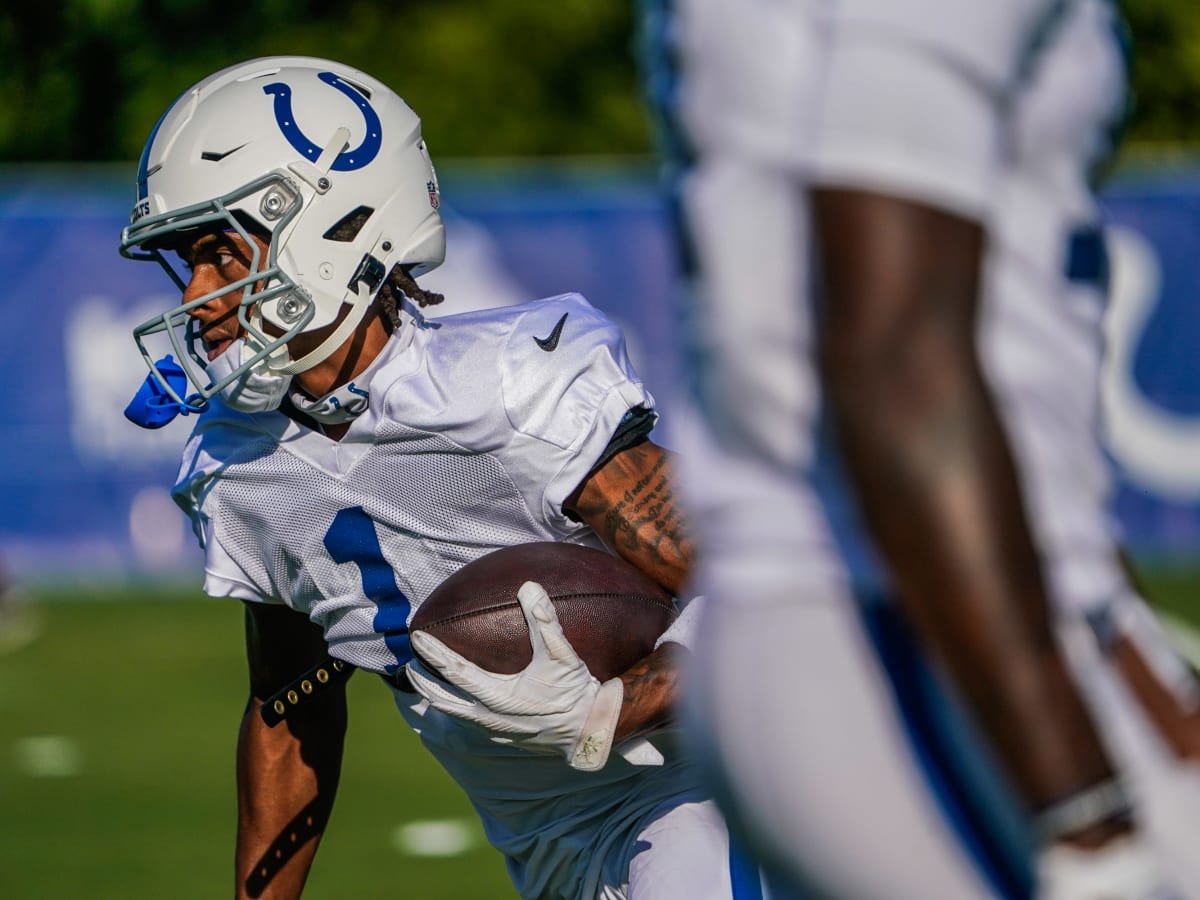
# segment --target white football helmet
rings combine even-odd
[[[303,57],[272,57],[248,61],[217,72],[187,90],[163,114],[146,143],[138,169],[137,196],[120,248],[126,257],[159,261],[182,291],[187,282],[166,253],[190,234],[211,230],[236,232],[254,249],[250,277],[152,318],[134,328],[134,339],[162,391],[185,411],[203,411],[209,398],[253,370],[289,377],[317,365],[344,343],[363,316],[388,273],[399,263],[416,275],[435,269],[444,259],[445,240],[436,175],[423,140],[419,117],[390,88],[365,73],[333,61]],[[238,316],[247,338],[239,365],[221,367],[221,378],[213,382],[189,310],[235,290],[241,293]],[[168,380],[147,349],[145,338],[165,332],[197,393],[186,395]],[[330,326],[346,304],[351,309],[318,349],[291,361],[284,346],[298,334]],[[367,218],[353,239],[337,239],[333,231],[347,218]],[[268,241],[267,260],[261,260],[252,232]]]

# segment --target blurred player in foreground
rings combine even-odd
[[[537,654],[522,678],[507,677],[500,700],[486,710],[424,669],[410,671],[410,614],[449,575],[492,549],[536,540],[607,544],[676,594],[682,589],[689,558],[688,540],[673,506],[669,459],[648,437],[656,419],[652,399],[632,370],[619,331],[578,294],[425,322],[418,308],[441,302],[413,279],[440,264],[445,251],[438,187],[416,115],[387,86],[357,70],[319,59],[285,57],[250,61],[215,73],[185,92],[155,125],[139,164],[137,201],[121,242],[124,255],[161,262],[183,290],[182,303],[134,329],[151,374],[126,414],[141,425],[159,427],[181,412],[198,415],[174,493],[206,549],[205,591],[244,601],[251,693],[238,740],[237,895],[298,896],[334,803],[346,721],[344,664],[379,673],[392,688],[400,713],[470,797],[522,896],[532,898],[731,898],[740,880],[723,822],[668,728],[679,642],[686,638],[686,612],[642,663],[602,686],[572,654]],[[535,584],[520,593],[534,635],[562,637],[553,610]],[[274,728],[260,714],[264,700],[308,670],[295,695],[313,693]],[[488,685],[490,676],[461,664],[456,681]],[[504,726],[498,735],[469,721],[473,714]],[[425,657],[449,663],[448,651],[421,644]],[[174,353],[157,361],[148,345],[159,339]]]
[[[1048,588],[1038,553],[1050,538],[1027,524],[1021,475],[978,353],[983,276],[992,228],[1006,168],[1017,163],[1071,192],[1123,94],[1122,81],[1088,55],[1091,37],[1111,23],[1111,9],[1091,0],[964,3],[912,0],[725,4],[682,0],[674,17],[650,15],[649,30],[669,42],[676,70],[659,74],[651,89],[672,113],[666,136],[684,163],[677,185],[686,263],[696,276],[693,355],[698,416],[687,431],[691,516],[698,526],[699,589],[710,596],[690,696],[732,812],[765,860],[834,896],[854,898],[1037,896],[1049,900],[1163,897],[1162,851],[1149,840],[1058,644],[1067,598]],[[1054,98],[1079,144],[1059,149],[1036,130],[1017,135],[1017,110],[1040,102],[1028,77],[1057,52],[1069,73],[1083,67],[1091,92]],[[851,522],[832,517],[826,507],[840,479],[813,475],[820,464],[821,404],[855,513]],[[1070,233],[1004,224],[1043,259],[1063,261]],[[918,655],[885,601],[871,600],[874,553],[883,572],[883,589],[903,611],[927,652]],[[1063,489],[1072,516],[1099,517],[1097,498]],[[1074,225],[1060,195],[1049,192],[1050,225]],[[1043,368],[1024,391],[1053,396],[1060,386]],[[1095,451],[1087,428],[1070,434],[1064,452]],[[1086,368],[1067,380],[1094,392],[1094,371]],[[871,536],[866,558],[851,554],[860,528]],[[960,702],[972,727],[945,724]],[[1058,39],[1073,27],[1086,32],[1082,43]],[[1092,593],[1091,607],[1106,606],[1114,596]]]

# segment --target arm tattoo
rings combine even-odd
[[[681,589],[688,575],[692,559],[692,547],[672,476],[670,455],[662,448],[646,440],[615,455],[585,480],[563,508],[592,527],[603,542],[620,556],[637,566],[673,594]]]
[[[676,493],[668,473],[668,462],[665,454],[660,454],[646,472],[627,471],[627,461],[619,457],[612,462],[619,468],[615,475],[629,474],[631,482],[604,511],[601,522],[602,535],[618,551],[647,553],[656,564],[673,564],[687,555],[681,548],[687,539],[683,520],[676,502]]]
[[[619,737],[622,741],[632,735],[652,731],[670,723],[673,711],[672,699],[678,694],[679,667],[674,664],[674,650],[664,645],[631,667],[621,675],[624,688],[620,721]]]

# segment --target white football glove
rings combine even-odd
[[[521,673],[497,674],[482,669],[425,632],[415,631],[410,635],[414,647],[444,678],[463,693],[452,692],[415,659],[407,667],[414,687],[436,710],[476,723],[494,733],[493,740],[538,752],[561,753],[573,768],[586,771],[602,769],[608,759],[623,698],[623,686],[619,677],[600,684],[587,668],[564,635],[550,599],[542,585],[526,581],[517,593],[527,623],[533,651],[531,662]]]
[[[1157,856],[1141,836],[1114,839],[1096,850],[1077,849],[1061,843],[1052,844],[1040,854],[1037,863],[1037,877],[1036,900],[1178,900],[1181,896],[1167,887]]]

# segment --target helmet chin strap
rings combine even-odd
[[[273,372],[283,375],[293,375],[304,372],[323,362],[347,341],[362,320],[371,302],[371,297],[367,285],[360,281],[357,285],[357,294],[347,314],[329,335],[315,348],[304,356],[281,367],[271,367]]]

